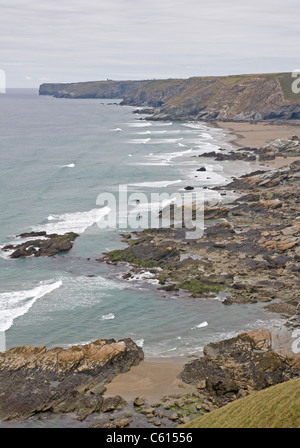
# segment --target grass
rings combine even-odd
[[[300,428],[300,377],[254,393],[244,398],[242,398],[221,408],[194,420],[182,426],[184,428]]]

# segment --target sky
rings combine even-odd
[[[43,82],[76,82],[109,79],[119,80],[136,79],[187,78],[193,76],[224,75],[249,73],[288,72],[300,68],[300,25],[300,4],[298,0],[128,0],[0,0],[0,69],[6,74],[6,88],[37,88]]]

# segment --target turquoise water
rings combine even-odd
[[[108,250],[124,247],[120,235],[128,229],[100,229],[97,223],[103,215],[97,203],[97,196],[104,192],[112,193],[118,202],[119,185],[128,186],[128,192],[158,193],[182,191],[185,186],[192,185],[200,191],[203,187],[223,184],[233,176],[250,170],[251,166],[246,164],[218,163],[197,156],[202,152],[232,148],[225,131],[207,126],[203,123],[146,122],[143,115],[133,114],[133,108],[118,105],[119,100],[83,100],[57,99],[36,95],[7,95],[0,96],[0,185],[1,189],[0,204],[1,215],[0,232],[0,246],[17,241],[15,235],[32,230],[45,230],[49,233],[62,233],[74,231],[80,234],[72,250],[66,254],[50,258],[9,259],[7,254],[0,251],[0,331],[6,348],[22,345],[67,346],[78,343],[84,343],[100,338],[117,338],[130,337],[142,346],[148,358],[173,358],[199,352],[208,341],[221,339],[253,327],[267,325],[275,316],[264,312],[260,305],[234,305],[225,308],[220,299],[193,299],[183,294],[178,296],[166,295],[156,289],[155,283],[147,272],[140,278],[130,281],[122,280],[122,273],[129,271],[127,266],[110,266],[95,260]],[[219,200],[218,193],[205,190],[208,200]],[[207,172],[196,172],[196,168],[205,164]],[[141,214],[147,212],[141,206]]]

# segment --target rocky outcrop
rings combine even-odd
[[[143,358],[143,351],[130,339],[125,339],[120,341],[99,339],[89,344],[80,346],[74,346],[68,349],[58,348],[47,350],[45,346],[37,347],[17,347],[0,354],[0,420],[25,419],[38,412],[48,411],[57,412],[76,412],[80,418],[84,418],[92,412],[101,411],[102,406],[107,410],[108,405],[107,401],[103,401],[102,395],[105,390],[104,384],[110,381],[117,374],[126,372],[130,367],[138,364]]]
[[[53,256],[59,253],[69,251],[73,246],[74,241],[79,235],[73,232],[70,232],[63,235],[52,234],[48,235],[44,232],[33,232],[29,233],[23,233],[17,237],[24,238],[31,238],[27,241],[16,245],[11,244],[5,246],[1,249],[4,251],[12,251],[9,258],[17,258],[33,256],[35,257],[46,256]]]
[[[224,405],[236,399],[247,395],[254,391],[263,389],[299,376],[300,372],[300,357],[290,351],[287,353],[282,351],[281,355],[272,348],[273,333],[267,329],[259,329],[240,334],[233,338],[209,344],[204,348],[204,356],[186,364],[181,374],[181,378],[188,383],[196,385],[203,395],[209,397],[212,402],[219,407]]]
[[[289,184],[290,187],[293,184],[298,184],[299,180],[300,160],[296,160],[288,166],[283,167],[278,169],[273,169],[265,171],[254,172],[248,175],[241,176],[241,177],[226,185],[226,187],[222,187],[223,189],[246,190],[251,190],[260,188],[263,190],[273,187],[276,187],[285,184]],[[220,189],[216,187],[215,189]]]

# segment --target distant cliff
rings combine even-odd
[[[292,88],[293,79],[290,73],[245,75],[215,77],[197,77],[186,79],[173,79],[142,81],[106,81],[66,84],[41,84],[40,89],[40,95],[51,95],[56,97],[79,98],[123,98],[122,105],[128,105],[140,107],[152,107],[156,108],[152,118],[157,120],[170,119],[184,120],[188,119],[199,120],[259,121],[275,119],[282,120],[300,119],[300,94],[293,93]]]
[[[122,98],[132,90],[137,89],[143,84],[147,83],[147,81],[112,81],[108,80],[106,81],[97,81],[73,83],[61,84],[63,83],[45,83],[40,85],[39,90],[39,95],[48,95],[59,98],[112,98],[110,99],[118,98]]]

